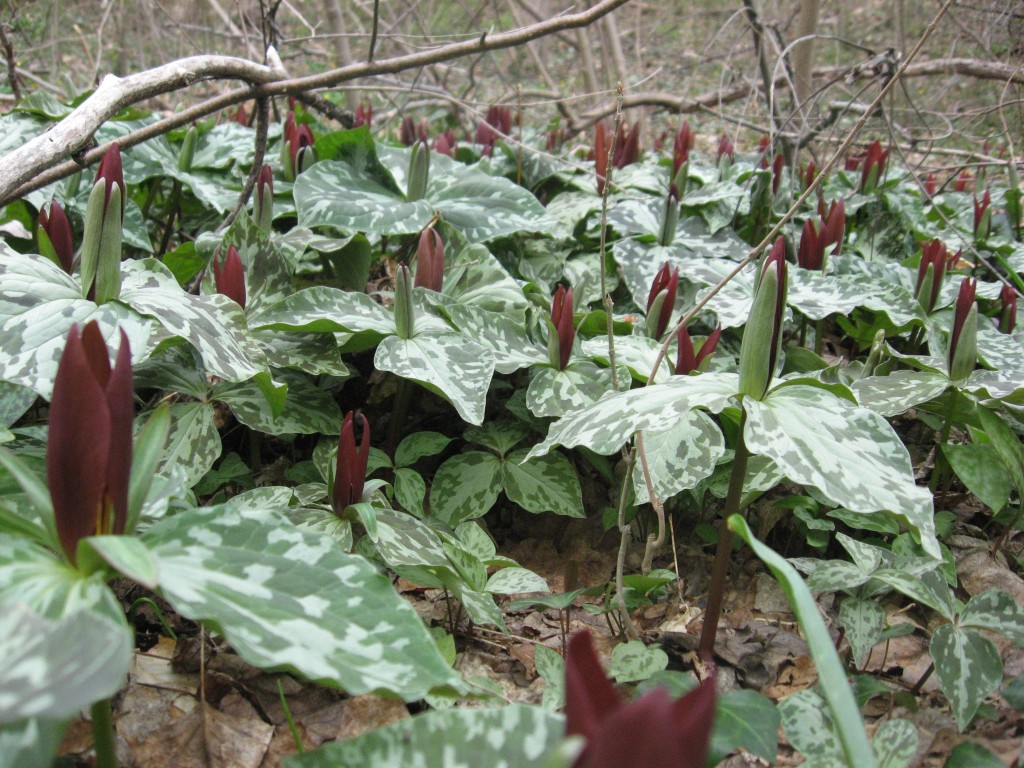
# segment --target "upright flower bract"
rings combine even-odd
[[[256,184],[253,207],[253,218],[259,228],[268,235],[272,229],[274,192],[273,189],[273,172],[270,165],[264,164],[259,172]]]
[[[437,292],[441,291],[443,284],[445,251],[441,237],[433,227],[428,227],[421,233],[418,244],[416,261],[417,267],[414,286],[423,287]]]
[[[991,195],[987,188],[980,202],[975,195],[974,202],[974,208],[973,231],[976,240],[983,241],[987,239],[991,231],[991,227],[992,213],[990,209],[991,201]]]
[[[947,249],[943,242],[936,238],[922,246],[922,252],[916,281],[915,294],[917,300],[926,313],[931,313],[935,308],[946,268],[947,258]]]
[[[80,331],[77,325],[72,326],[58,366],[50,408],[46,461],[48,481],[59,539],[66,558],[75,565],[78,541],[88,536],[124,533],[128,518],[128,500],[132,454],[133,384],[129,343],[123,329],[115,365],[111,368],[106,344],[96,321],[91,321]]]
[[[739,358],[739,393],[759,400],[763,398],[774,375],[782,338],[782,323],[786,305],[787,287],[787,263],[785,257],[785,239],[780,235],[775,242],[761,269],[748,321],[744,329]]]
[[[566,660],[566,735],[582,735],[586,742],[572,768],[703,768],[709,749],[715,713],[715,679],[713,675],[688,694],[674,701],[665,689],[657,688],[630,702],[623,701],[605,674],[595,651],[590,633],[584,629],[569,641]]]
[[[653,281],[647,302],[647,320],[646,324],[648,333],[651,338],[658,340],[663,336],[668,326],[677,296],[679,273],[678,267],[671,269],[666,261],[660,268]]]
[[[682,325],[677,334],[677,357],[674,371],[674,375],[687,375],[700,370],[702,363],[713,354],[717,346],[722,330],[719,325],[706,339],[698,351],[695,351],[694,345],[687,328]]]
[[[689,153],[695,142],[695,136],[688,122],[684,122],[674,138],[673,149],[673,170],[672,181],[681,194],[685,194],[689,165]]]
[[[39,221],[40,229],[38,234],[40,253],[48,257],[60,266],[66,273],[71,274],[73,268],[74,250],[71,228],[65,212],[59,202],[54,199],[50,202],[49,210],[39,209]]]
[[[559,285],[553,298],[549,322],[549,336],[548,343],[549,359],[552,366],[564,371],[568,364],[575,339],[575,329],[573,321],[573,300],[572,289]]]
[[[889,150],[882,150],[880,142],[876,139],[868,148],[864,157],[860,189],[861,193],[867,194],[872,192],[877,188],[885,173]]]
[[[958,294],[947,354],[947,361],[949,378],[954,381],[960,381],[966,379],[974,369],[977,359],[977,350],[976,343],[978,310],[975,300],[977,280],[968,278],[962,281]]]
[[[354,414],[350,411],[344,418],[338,444],[336,468],[332,493],[332,507],[335,513],[340,516],[348,506],[359,502],[362,497],[369,457],[370,429],[365,415],[361,414],[362,432],[359,448],[357,450],[354,433]]]
[[[1017,293],[1011,285],[1007,284],[1003,284],[1000,295],[1000,311],[998,317],[998,328],[1002,333],[1009,334],[1014,331],[1016,323]]]
[[[246,304],[246,292],[244,270],[239,253],[234,245],[230,245],[222,265],[215,254],[213,261],[213,268],[217,292],[222,294],[233,300],[244,309]]]
[[[81,278],[84,295],[100,304],[119,297],[121,282],[120,268],[123,225],[126,197],[119,146],[115,143],[107,150],[100,163],[95,182],[87,203],[81,257]]]

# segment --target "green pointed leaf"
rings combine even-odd
[[[612,394],[589,406],[566,414],[552,425],[546,439],[531,450],[530,457],[543,455],[557,445],[568,447],[584,446],[602,455],[614,453],[637,431],[656,431],[674,423],[692,408],[702,407],[714,413],[721,411],[737,393],[737,378],[736,374],[706,373],[698,376],[676,377],[665,383]]]
[[[946,443],[941,445],[942,452],[957,476],[974,495],[994,512],[998,513],[1009,501],[1011,489],[1011,480],[997,450],[991,443]]]
[[[527,405],[533,414],[540,417],[561,416],[568,412],[577,410],[593,403],[611,390],[612,382],[610,368],[600,368],[592,362],[577,360],[562,370],[549,367],[540,367],[536,369],[527,391]]]
[[[324,374],[339,377],[347,377],[350,373],[347,367],[342,361],[338,344],[334,337],[328,334],[311,334],[282,332],[271,330],[262,330],[254,333],[254,338],[263,352],[269,365],[273,368],[293,368],[312,375]]]
[[[579,518],[585,517],[579,479],[573,466],[565,456],[559,453],[551,453],[528,460],[526,448],[511,453],[501,466],[501,482],[506,494],[510,500],[530,512],[539,513],[550,511],[560,515]]]
[[[711,475],[725,451],[725,440],[720,430],[703,411],[694,410],[683,415],[677,423],[668,430],[643,433],[643,445],[651,481],[658,498],[664,501],[683,490],[695,487],[698,482]],[[633,483],[637,505],[649,502],[648,487],[639,456],[633,470]]]
[[[354,694],[384,691],[413,701],[436,688],[461,687],[412,607],[396,594],[389,581],[363,558],[341,552],[332,538],[298,530],[278,515],[262,510],[213,507],[182,513],[152,527],[143,537],[160,563],[160,591],[178,612],[192,619],[213,622],[245,660],[259,667],[289,669],[315,682],[336,686]]]
[[[801,384],[774,389],[761,401],[744,399],[747,420],[744,436],[751,453],[767,455],[794,481],[816,488],[834,501],[853,511],[868,512],[886,510],[901,518],[917,533],[926,552],[940,558],[934,525],[931,493],[915,484],[909,454],[898,436],[881,415],[864,408],[856,407],[826,390]]]
[[[543,645],[535,645],[534,650],[534,657],[537,673],[546,683],[541,703],[544,708],[553,711],[561,710],[564,706],[565,700],[564,680],[565,676],[565,662],[562,656],[556,651]]]
[[[192,486],[211,469],[221,453],[221,443],[219,433],[216,426],[214,409],[211,404],[199,402],[174,403],[170,408],[172,425],[160,466],[159,472],[164,472],[173,467],[178,467],[184,471],[187,485]]]
[[[501,490],[501,461],[492,454],[480,451],[469,451],[446,460],[437,470],[430,488],[430,500],[431,514],[452,526],[482,516],[494,505]]]
[[[563,717],[538,707],[512,703],[499,709],[467,709],[459,708],[429,712],[348,740],[328,743],[316,751],[286,758],[286,768],[433,768],[464,766],[485,766],[489,768],[547,768],[549,756],[561,742],[564,730]]]
[[[420,431],[409,435],[402,439],[396,449],[395,456],[395,466],[400,467],[408,467],[413,465],[421,458],[438,454],[448,446],[452,439],[437,432],[429,431]]]
[[[818,672],[820,687],[828,707],[817,706],[818,718],[830,717],[838,730],[839,744],[837,753],[843,755],[849,764],[864,768],[871,768],[875,765],[860,712],[841,661],[811,593],[792,565],[774,551],[756,539],[741,516],[733,514],[727,521],[728,527],[742,538],[773,574],[786,596],[797,618]],[[784,709],[782,713],[784,726],[788,719]]]
[[[535,343],[524,333],[524,324],[518,318],[485,310],[475,306],[460,304],[446,306],[444,311],[462,334],[489,349],[494,356],[496,369],[499,373],[508,374],[525,367],[540,363],[545,363],[548,359],[546,349]]]
[[[287,382],[288,392],[283,411],[278,415],[273,414],[270,406],[257,383],[253,381],[220,384],[214,387],[212,397],[228,405],[237,419],[252,429],[272,435],[297,434],[338,434],[343,416],[340,409],[331,394],[317,387],[304,375],[280,371],[277,376],[282,382]]]
[[[918,739],[918,734],[914,725],[909,721],[901,719],[891,719],[882,723],[875,732],[872,744],[878,763],[878,768],[908,768],[917,753]]]
[[[943,768],[1005,768],[1005,762],[982,745],[972,742],[962,742],[953,749]]]
[[[8,724],[28,718],[69,719],[94,702],[111,697],[124,685],[133,655],[132,633],[122,619],[118,624],[88,611],[74,611],[55,622],[39,616],[22,604],[7,605],[0,618],[0,655],[4,660],[0,673],[0,723]]]
[[[155,589],[158,584],[158,565],[149,550],[140,539],[123,535],[104,535],[85,538],[79,542],[76,560],[81,570],[88,572],[101,568],[105,563],[125,576],[148,589]]]
[[[845,636],[851,647],[854,667],[861,668],[866,661],[867,655],[877,642],[881,640],[887,624],[885,609],[876,601],[847,596],[842,602],[839,613],[839,623],[845,630]]]
[[[981,593],[971,598],[960,614],[957,624],[961,627],[972,627],[992,631],[1019,642],[1024,639],[1024,610],[1008,592],[993,589]]]
[[[58,749],[66,727],[66,722],[37,719],[19,721],[10,725],[0,725],[0,768],[52,768],[54,757]]]
[[[513,448],[529,435],[530,431],[524,424],[505,419],[488,422],[480,427],[467,429],[463,434],[463,438],[468,442],[477,444],[489,448],[502,457],[507,456]]]
[[[718,701],[710,751],[712,764],[716,764],[737,748],[741,748],[770,764],[775,759],[778,748],[778,732],[780,717],[777,707],[771,700],[753,690],[734,690],[722,695]]]
[[[151,343],[156,327],[154,321],[117,301],[98,305],[84,298],[78,281],[42,255],[17,253],[0,239],[0,273],[4,278],[0,285],[0,378],[29,388],[45,398],[50,399],[58,362],[71,326],[76,323],[81,326],[95,319],[109,347],[116,349],[120,342],[119,326],[127,333],[135,361],[140,360]]]
[[[930,607],[937,611],[947,620],[952,621],[955,615],[954,597],[950,589],[938,572],[934,571],[918,575],[907,572],[897,567],[878,569],[871,575],[875,578],[914,600]]]
[[[648,678],[656,672],[666,669],[669,661],[668,656],[664,651],[656,647],[650,647],[639,641],[629,641],[615,646],[612,652],[611,661],[608,672],[618,683],[642,681]]]
[[[450,402],[464,420],[472,424],[482,424],[486,397],[494,370],[494,361],[488,350],[473,342],[457,335],[419,335],[409,339],[401,339],[396,336],[389,336],[381,341],[374,358],[376,368],[421,383]]]
[[[951,624],[945,624],[935,629],[931,640],[930,649],[941,688],[949,700],[959,729],[963,731],[971,721],[985,697],[997,689],[1002,679],[1003,665],[998,650],[992,642],[973,629],[962,629]]]
[[[494,594],[508,595],[550,591],[547,583],[542,577],[527,569],[519,567],[508,567],[497,571],[487,581],[485,591]]]
[[[887,417],[900,414],[919,404],[932,400],[942,394],[950,385],[949,377],[939,372],[902,370],[885,376],[872,376],[855,381],[852,388],[860,405]]]
[[[1019,439],[998,414],[988,408],[978,407],[978,416],[985,434],[989,437],[1005,468],[1009,470],[1010,478],[1015,485],[1019,493],[1024,493],[1024,450]]]
[[[341,290],[326,286],[315,286],[298,291],[252,315],[249,319],[252,328],[268,328],[282,330],[328,333],[342,331],[349,331],[354,333],[369,332],[381,337],[395,333],[395,323],[392,314],[371,297],[363,293]]]
[[[479,624],[491,624],[498,627],[507,634],[504,616],[491,594],[467,588],[456,589],[456,594],[463,604],[468,615],[473,622]]]
[[[851,764],[845,761],[833,717],[821,696],[813,690],[807,689],[791,695],[780,701],[778,707],[784,732],[788,741],[816,767],[845,768]],[[867,750],[866,735],[864,743]]]
[[[416,471],[400,466],[395,472],[394,484],[395,498],[401,508],[421,518],[425,515],[423,503],[427,489],[426,484],[421,475]]]
[[[118,624],[123,622],[123,610],[101,574],[95,573],[86,577],[48,551],[30,542],[5,535],[0,535],[0,607],[23,603],[45,619],[58,620],[77,612],[90,612]]]

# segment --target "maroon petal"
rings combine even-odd
[[[97,381],[94,365],[87,352],[77,325],[71,327],[58,367],[50,408],[46,462],[48,483],[54,508],[56,526],[61,545],[69,561],[75,563],[78,540],[97,533],[97,522],[103,507],[104,488],[107,482],[111,440],[111,423],[108,402],[103,386]],[[85,327],[95,329],[95,334],[100,333],[94,322]]]
[[[71,228],[65,212],[59,202],[52,200],[49,207],[49,211],[42,209],[39,213],[39,222],[49,238],[56,254],[64,271],[70,274],[73,268],[74,250]]]
[[[106,397],[110,415],[111,440],[107,476],[107,493],[113,504],[114,514],[113,529],[107,533],[120,534],[125,532],[128,515],[128,504],[132,457],[133,422],[134,414],[133,402],[134,390],[130,346],[126,333],[121,329],[118,355],[106,387]]]
[[[571,637],[567,648],[565,669],[566,715],[566,735],[580,734],[589,742],[600,734],[608,717],[621,707],[623,703],[611,682],[607,678],[595,651],[590,631],[584,630]]]

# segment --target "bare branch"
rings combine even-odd
[[[247,99],[308,91],[337,85],[351,80],[419,68],[469,55],[517,46],[549,34],[584,27],[625,4],[629,0],[602,0],[586,11],[563,15],[516,30],[492,34],[484,33],[479,37],[425,51],[378,61],[354,64],[310,76],[289,79],[283,71],[257,64],[246,59],[222,56],[199,56],[183,59],[123,78],[107,75],[93,94],[69,115],[46,132],[0,158],[0,206],[16,196],[41,186],[38,177],[65,158],[76,157],[86,163],[98,158],[98,153],[81,154],[90,146],[93,132],[120,109],[160,94],[184,89],[198,81],[216,79],[242,80],[252,86],[204,102],[204,111],[187,110],[174,117],[179,118],[186,113],[194,120],[224,107]],[[170,119],[162,122],[165,131],[185,123]],[[148,139],[160,133],[148,133]]]

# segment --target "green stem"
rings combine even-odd
[[[117,768],[116,741],[111,704],[111,700],[107,698],[96,702],[92,705],[91,710],[93,737],[96,756],[95,768]]]
[[[739,512],[749,455],[743,435],[746,419],[746,412],[742,411],[739,425],[736,448],[731,471],[729,486],[719,532],[719,540],[712,574],[700,643],[700,654],[708,659],[712,657],[722,605],[732,546],[733,537],[726,524],[728,517]]]
[[[948,440],[951,429],[957,394],[955,389],[951,389],[946,392],[949,398],[944,417],[944,421],[936,451],[934,464],[932,473],[929,479],[929,490],[934,494],[938,488],[941,480],[946,471],[947,463],[941,448]]]
[[[623,628],[629,640],[639,639],[639,633],[629,613],[625,598],[624,573],[626,556],[628,548],[631,526],[625,523],[625,512],[627,504],[629,485],[632,481],[632,475],[635,462],[635,454],[630,452],[626,458],[624,477],[620,497],[618,511],[618,527],[620,534],[620,541],[617,557],[615,577],[616,581],[616,604]]]
[[[823,353],[823,343],[824,323],[824,319],[816,320],[815,327],[815,346],[814,351],[817,356],[821,357]]]
[[[412,384],[409,379],[399,378],[398,387],[395,397],[391,416],[392,420],[390,425],[388,441],[386,447],[387,454],[393,459],[398,444],[401,438],[408,414],[412,393]]]

